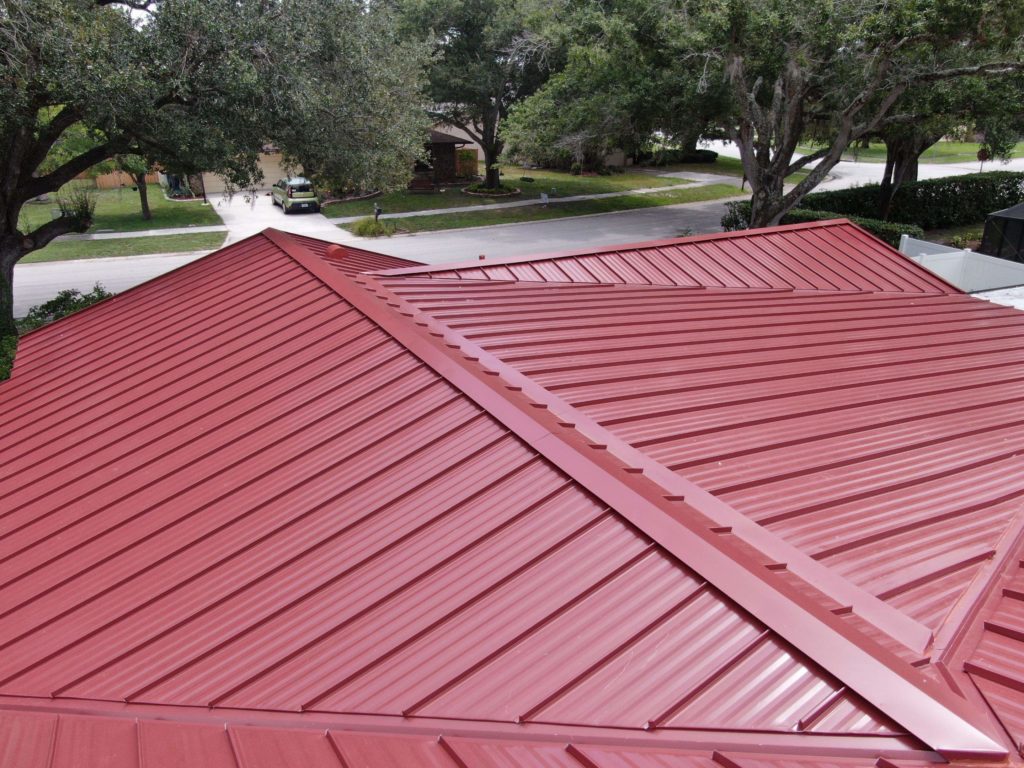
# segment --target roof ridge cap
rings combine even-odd
[[[660,462],[625,441],[556,394],[469,339],[443,321],[417,310],[446,331],[446,335],[455,338],[463,355],[498,373],[505,382],[520,389],[531,401],[541,404],[565,422],[571,422],[584,438],[606,446],[609,452],[629,467],[644,475],[664,490],[665,495],[685,497],[692,507],[719,528],[725,528],[770,560],[779,564],[845,609],[851,610],[898,643],[918,655],[924,654],[933,638],[932,630],[829,569],[777,535],[767,530],[697,483],[673,471]],[[827,591],[818,586],[823,580],[833,589]]]
[[[293,258],[425,364],[590,493],[601,500],[764,625],[946,758],[1005,758],[1007,750],[971,720],[968,704],[874,641],[848,626],[842,619],[818,605],[813,605],[792,586],[770,572],[767,563],[758,568],[727,553],[713,528],[699,527],[672,508],[686,500],[677,498],[655,499],[640,483],[648,483],[608,454],[606,444],[591,444],[587,453],[578,444],[585,438],[572,424],[561,423],[543,402],[520,403],[508,396],[522,387],[499,382],[499,372],[465,364],[470,356],[454,352],[460,344],[443,341],[445,330],[429,329],[433,319],[413,308],[368,274],[349,279],[300,243],[273,229],[266,235]]]

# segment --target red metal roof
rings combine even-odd
[[[843,219],[781,226],[755,232],[723,233],[615,246],[598,250],[588,249],[530,256],[500,258],[395,270],[392,275],[422,275],[437,279],[508,280],[528,282],[625,284],[706,288],[731,288],[794,291],[829,291],[887,293],[959,293],[957,289],[901,256],[895,250]]]
[[[861,765],[880,756],[911,763],[959,756],[1000,760],[1021,732],[1019,635],[1021,528],[1010,430],[983,442],[964,435],[968,412],[987,425],[1012,398],[1016,313],[963,297],[881,247],[871,253],[902,288],[801,291],[568,284],[356,275],[394,263],[269,230],[24,338],[12,379],[0,385],[0,403],[8,414],[0,464],[0,764],[66,766],[85,755],[96,765],[320,766],[475,765]],[[839,545],[803,524],[830,515],[851,530]],[[759,483],[771,484],[767,508],[802,528],[774,524],[755,505]],[[718,238],[751,249],[767,234]],[[945,391],[966,399],[963,409],[936,406]],[[667,432],[628,431],[646,420]],[[914,578],[900,577],[911,552]]]

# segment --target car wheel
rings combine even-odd
[[[289,215],[292,211],[282,202],[281,204],[282,210],[285,215]]]

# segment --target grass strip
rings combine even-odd
[[[30,263],[110,257],[120,257],[152,254],[212,250],[220,247],[227,236],[224,232],[190,234],[95,240],[82,240],[53,242],[41,250],[33,252],[22,259],[19,263]]]
[[[479,211],[472,211],[409,217],[393,220],[400,232],[422,232],[545,220],[705,201],[738,196],[740,191],[734,186],[720,184],[660,192],[564,203],[553,203],[546,207],[539,205]],[[351,232],[352,225],[340,225]]]

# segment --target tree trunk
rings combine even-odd
[[[749,224],[750,228],[768,227],[778,225],[787,208],[782,203],[783,196],[784,178],[764,171],[756,184],[752,183],[751,211]]]
[[[891,137],[886,140],[886,164],[879,190],[878,217],[888,221],[896,193],[902,184],[918,180],[919,160],[922,153],[937,142],[941,137],[915,135],[907,137]]]
[[[700,121],[696,121],[689,129],[682,132],[675,137],[679,148],[684,154],[692,154],[696,152],[698,143],[704,126]]]
[[[148,197],[148,188],[146,182],[146,173],[142,173],[133,175],[139,193],[141,209],[141,216],[144,221],[148,221],[152,219],[152,215],[149,204]]]
[[[18,236],[9,236],[0,239],[0,339],[10,336],[17,336],[17,328],[14,322],[13,307],[13,283],[14,265],[22,254]]]
[[[497,147],[492,144],[482,145],[485,163],[485,173],[483,187],[489,189],[496,189],[500,184],[500,170],[498,166],[498,159],[500,155],[500,146]]]

